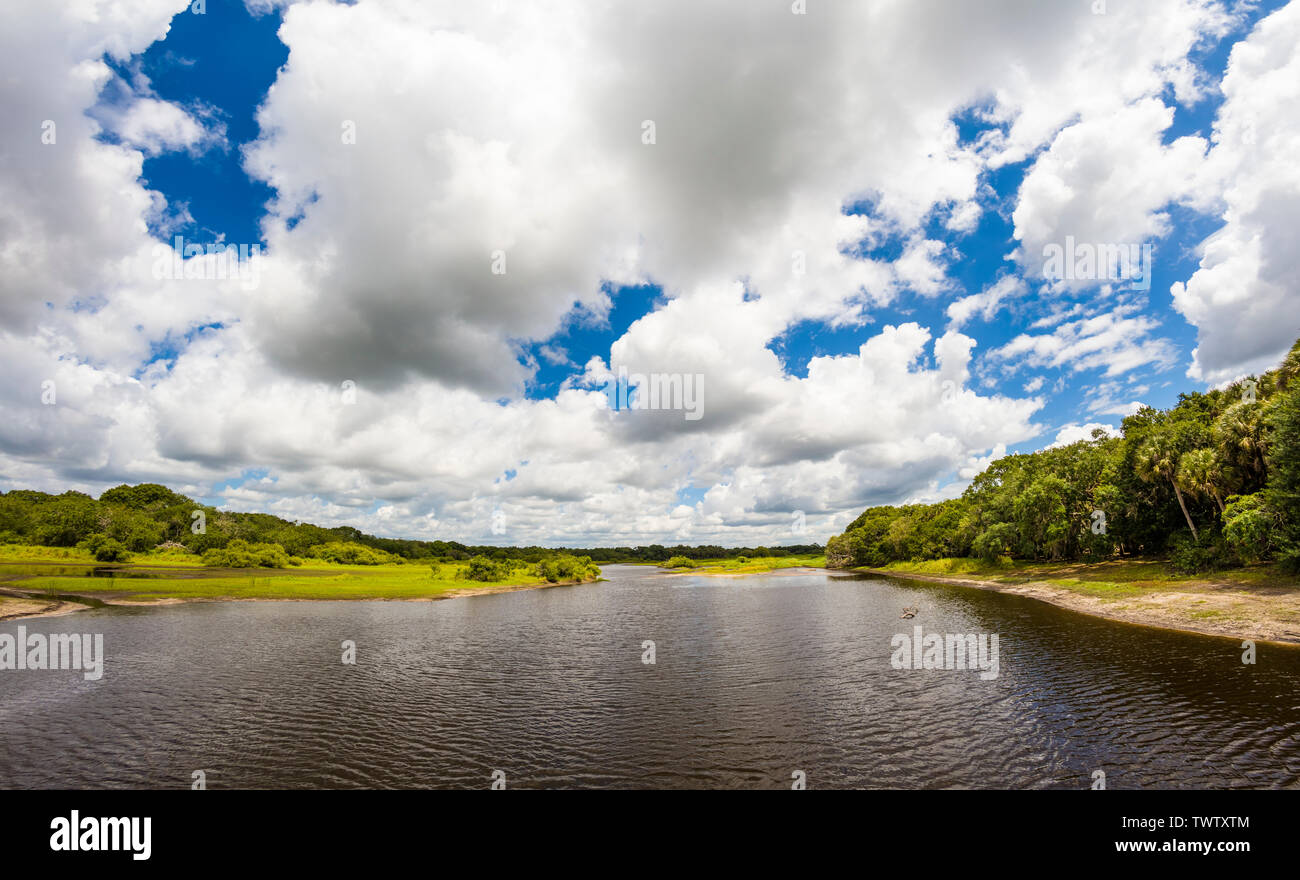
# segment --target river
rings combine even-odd
[[[1240,642],[1132,626],[1081,616],[1026,598],[943,585],[821,572],[724,577],[668,575],[650,567],[606,566],[608,582],[429,602],[221,602],[138,608],[103,607],[66,616],[0,623],[0,633],[96,633],[104,636],[104,676],[92,682],[76,671],[0,670],[0,788],[188,788],[200,769],[209,788],[489,788],[495,775],[509,788],[787,788],[803,779],[809,788],[1088,788],[1101,770],[1109,788],[1292,788],[1300,785],[1300,650],[1260,644],[1256,664],[1243,664]],[[998,635],[997,678],[969,669],[894,669],[892,638],[924,633]],[[345,639],[356,644],[356,664],[341,662]]]

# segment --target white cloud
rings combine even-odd
[[[1049,334],[1021,334],[988,354],[992,363],[1023,364],[1033,368],[1068,367],[1075,372],[1100,368],[1110,378],[1148,365],[1166,369],[1175,360],[1175,351],[1167,341],[1150,336],[1158,326],[1157,322],[1147,316],[1127,314],[1123,308],[1089,318],[1065,323]]]
[[[1049,449],[1067,446],[1082,440],[1089,440],[1093,439],[1092,435],[1094,430],[1101,429],[1114,438],[1121,435],[1119,429],[1112,425],[1101,423],[1091,422],[1084,424],[1068,424],[1059,429],[1053,442],[1045,448]]]
[[[151,155],[178,149],[194,149],[221,137],[218,132],[211,131],[187,112],[173,103],[149,97],[135,99],[111,121],[112,128],[124,142]]]
[[[280,32],[291,53],[258,115],[263,135],[246,153],[246,169],[275,188],[255,291],[226,280],[157,279],[147,222],[169,208],[139,182],[145,153],[205,144],[202,119],[142,94],[118,122],[125,145],[102,144],[87,113],[110,74],[100,55],[124,58],[166,34],[172,4],[7,4],[0,33],[0,92],[12,118],[35,121],[0,131],[8,164],[0,173],[0,364],[13,381],[1,388],[0,469],[6,486],[99,488],[125,480],[159,480],[196,496],[243,473],[266,473],[224,493],[229,506],[394,534],[516,543],[632,543],[673,538],[755,544],[824,540],[867,503],[951,496],[1009,445],[1035,438],[1043,399],[976,393],[969,379],[978,341],[956,331],[994,318],[1023,287],[1009,279],[947,305],[948,332],[897,320],[867,334],[856,353],[811,358],[804,378],[787,373],[767,345],[799,321],[868,327],[878,306],[947,293],[957,248],[927,232],[935,219],[959,239],[980,220],[982,171],[1048,147],[1024,196],[1024,241],[1078,225],[1089,234],[1155,233],[1200,145],[1161,146],[1166,86],[1185,99],[1201,88],[1185,57],[1199,35],[1223,25],[1217,4],[1168,0],[1091,16],[1087,4],[822,4],[798,17],[783,6],[664,2],[633,7],[544,2],[519,6],[406,1],[290,5]],[[587,363],[586,384],[601,385],[610,367],[705,376],[705,418],[690,423],[678,412],[609,413],[598,390],[570,380],[553,401],[521,398],[535,365],[523,362],[523,342],[551,365],[586,356],[545,343],[578,309],[598,319],[610,308],[603,282],[662,283],[666,301]],[[1173,358],[1153,323],[1117,297],[983,355],[987,363],[1126,373]],[[962,145],[953,113],[986,103],[1008,131]],[[906,243],[898,261],[853,256],[886,240]],[[1155,180],[1132,180],[1121,173],[1132,162],[1161,164]],[[1076,167],[1097,143],[1108,147],[1095,175]],[[40,144],[40,119],[58,120],[58,147]],[[39,404],[40,383],[51,378],[60,391],[57,407]],[[179,349],[171,365],[149,360],[160,345]],[[790,533],[794,509],[807,511],[807,533]],[[1119,126],[1133,138],[1121,148],[1102,137]],[[871,217],[842,213],[860,200],[875,206]],[[706,490],[697,505],[680,503],[686,487]],[[342,381],[356,381],[356,403],[343,403]],[[642,143],[643,120],[655,121],[655,144]],[[505,535],[491,533],[493,511],[506,515]],[[1048,198],[1061,186],[1080,191],[1069,201]],[[504,251],[504,274],[493,274],[494,252]]]
[[[1026,175],[1013,216],[1016,238],[1021,244],[1018,255],[1028,277],[1044,279],[1044,250],[1053,245],[1065,250],[1069,239],[1085,247],[1153,245],[1153,260],[1162,258],[1153,244],[1170,230],[1167,207],[1173,202],[1192,202],[1199,196],[1194,184],[1203,164],[1207,142],[1197,137],[1182,137],[1167,146],[1161,144],[1164,131],[1173,123],[1174,109],[1153,96],[1065,128]],[[1064,278],[1052,271],[1046,277],[1058,287],[1099,287],[1099,278]],[[1149,285],[1151,280],[1145,269],[1131,279]]]
[[[1005,275],[979,293],[960,298],[950,303],[946,311],[950,327],[959,329],[977,316],[986,322],[993,320],[1003,303],[1008,299],[1024,295],[1028,289],[1023,279],[1015,275]]]
[[[1258,373],[1275,366],[1300,334],[1300,311],[1295,307],[1300,270],[1300,169],[1295,162],[1300,150],[1300,4],[1291,3],[1262,20],[1248,38],[1234,45],[1222,87],[1225,98],[1216,121],[1207,174],[1222,197],[1223,227],[1202,244],[1199,268],[1186,282],[1173,284],[1174,307],[1198,328],[1198,343],[1188,375],[1211,384],[1222,384],[1249,373]]]

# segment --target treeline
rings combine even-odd
[[[1147,407],[1124,419],[1119,438],[1095,430],[1092,438],[1063,447],[1000,458],[975,478],[961,497],[938,504],[870,507],[827,544],[828,566],[867,566],[950,557],[1054,561],[1097,560],[1122,555],[1167,556],[1176,570],[1191,572],[1277,559],[1293,570],[1300,570],[1300,340],[1278,368],[1220,390],[1182,394],[1175,406],[1165,411]]]
[[[84,548],[103,561],[120,561],[131,554],[163,549],[200,555],[206,564],[228,567],[280,567],[305,558],[352,564],[378,564],[409,561],[466,562],[477,557],[498,563],[512,560],[535,565],[562,555],[608,562],[660,562],[679,555],[694,559],[817,554],[823,549],[817,544],[767,548],[725,548],[713,545],[666,547],[658,544],[634,547],[565,549],[468,545],[453,541],[428,541],[376,537],[347,526],[330,528],[286,520],[269,514],[228,512],[199,503],[160,484],[121,485],[103,492],[98,499],[74,490],[55,495],[29,490],[15,490],[0,494],[0,543]]]
[[[692,560],[721,559],[733,559],[741,557],[782,557],[804,555],[820,555],[824,546],[817,544],[727,548],[716,545],[700,545],[692,546],[678,545],[669,547],[656,544],[646,546],[628,547],[575,549],[568,552],[583,554],[607,563],[665,562],[677,556]]]

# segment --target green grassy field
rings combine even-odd
[[[336,564],[311,559],[303,566],[280,569],[205,569],[193,555],[174,553],[136,554],[125,565],[131,569],[194,569],[180,574],[169,572],[143,577],[87,577],[32,574],[33,567],[23,568],[23,576],[7,580],[5,585],[25,593],[82,594],[127,600],[192,599],[431,599],[462,591],[482,591],[548,585],[546,580],[522,569],[499,581],[475,581],[458,577],[459,563],[433,565],[421,563],[369,566]],[[61,563],[99,566],[88,553],[71,549],[6,545],[0,553],[0,566],[27,563]]]
[[[966,558],[949,558],[920,562],[896,562],[878,570],[921,575],[929,574],[1009,584],[1041,582],[1101,598],[1122,598],[1146,595],[1172,589],[1182,590],[1202,586],[1235,586],[1241,588],[1295,589],[1300,586],[1295,577],[1286,575],[1275,565],[1260,565],[1196,575],[1171,574],[1164,562],[1157,560],[1110,560],[1092,563],[1039,563],[1017,562],[1005,559],[995,563]]]

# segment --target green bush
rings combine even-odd
[[[1179,535],[1173,540],[1169,563],[1171,570],[1181,574],[1199,574],[1230,566],[1232,561],[1227,545],[1220,534],[1205,530],[1195,540],[1189,535]]]
[[[478,555],[471,558],[466,566],[459,569],[458,574],[459,578],[483,582],[504,580],[510,574],[510,566],[505,562],[499,562],[482,555]]]
[[[600,576],[600,569],[593,564],[589,556],[576,557],[569,554],[559,554],[539,561],[534,567],[534,573],[551,583],[557,583],[561,581],[579,581],[592,580]]]
[[[1007,555],[1015,548],[1019,541],[1019,533],[1013,524],[1003,522],[994,524],[976,538],[972,545],[972,551],[981,559],[987,562],[994,562]]]
[[[661,567],[676,568],[697,568],[697,563],[693,560],[684,556],[673,556],[663,563]]]
[[[1274,537],[1279,527],[1279,516],[1267,505],[1262,492],[1248,495],[1230,496],[1224,512],[1224,538],[1229,549],[1244,563],[1256,562],[1271,557],[1275,550]]]
[[[280,544],[258,543],[250,543],[241,539],[234,539],[222,548],[213,548],[203,553],[201,558],[202,564],[206,566],[232,568],[283,568],[291,564],[291,559]]]
[[[90,552],[98,562],[119,562],[127,560],[129,556],[128,549],[121,543],[115,539],[106,535],[97,533],[78,543],[78,548]]]
[[[305,556],[342,564],[363,565],[379,565],[405,562],[402,557],[355,542],[328,542],[312,546],[305,551]]]

